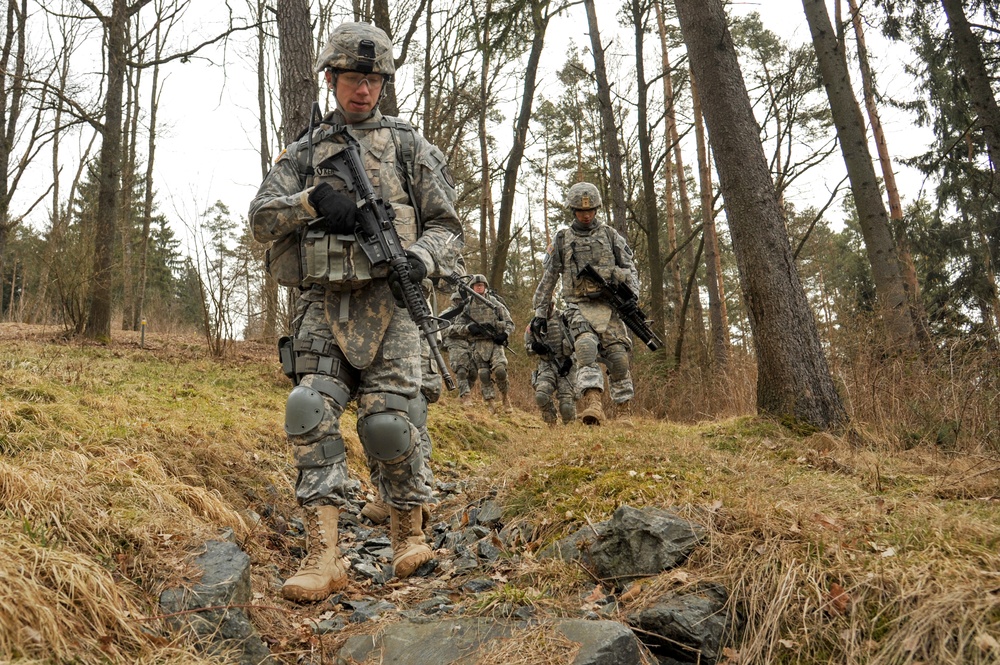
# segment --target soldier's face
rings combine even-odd
[[[596,208],[589,209],[576,209],[573,211],[578,222],[585,226],[591,225],[596,216],[597,210]]]
[[[478,282],[472,286],[473,290],[477,293],[481,295],[485,293],[486,287],[485,283]]]
[[[383,82],[383,78],[377,74],[366,77],[357,72],[344,72],[337,76],[335,82],[331,72],[327,71],[326,75],[328,84],[334,86],[334,93],[341,107],[350,113],[362,116],[369,114],[376,106]]]

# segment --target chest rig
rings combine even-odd
[[[569,303],[597,297],[600,293],[600,287],[591,280],[578,277],[579,271],[589,264],[607,279],[617,264],[613,232],[607,225],[603,224],[586,234],[581,234],[569,229],[562,229],[558,232],[556,241],[561,249],[563,270],[562,276],[563,296]]]

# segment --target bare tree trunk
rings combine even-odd
[[[702,94],[714,102],[703,109],[712,144],[729,220],[758,362],[757,408],[762,412],[803,422],[823,429],[836,428],[848,419],[831,377],[810,307],[795,269],[791,249],[759,135],[759,131],[720,0],[675,0],[680,25]]]
[[[515,124],[513,145],[505,167],[497,234],[489,276],[489,283],[499,291],[503,291],[503,278],[510,243],[512,239],[510,231],[518,174],[524,153],[527,133],[530,121],[538,67],[543,50],[545,35],[551,16],[548,12],[549,0],[529,0],[532,19],[533,36],[525,70],[524,86],[522,91],[520,110]]]
[[[675,104],[665,22],[660,1],[653,3],[656,15],[661,48],[661,60],[665,105],[667,151],[664,201],[667,215],[667,236],[668,250],[674,258],[669,262],[672,308],[675,325],[682,310],[682,289],[681,278],[674,205],[670,154],[672,150],[677,149],[677,158],[680,159],[678,133],[676,126]],[[677,167],[678,184],[684,182],[684,175],[681,162]],[[667,320],[658,323],[665,334],[667,328]]]
[[[867,143],[864,120],[850,84],[845,53],[838,41],[831,25],[824,0],[803,0],[803,4],[830,104],[851,186],[876,289],[883,322],[892,345],[902,350],[917,350],[917,338],[909,309],[906,289],[894,240],[892,236]]]
[[[909,242],[899,193],[888,148],[875,97],[874,81],[868,56],[861,15],[856,0],[847,0],[851,11],[857,44],[859,64],[862,79],[865,104],[875,141],[889,206],[889,215],[897,246],[903,278],[906,284],[910,311],[918,338],[922,345],[928,345],[930,341],[927,315],[922,303],[919,284]]]
[[[995,176],[1000,170],[1000,110],[995,99],[991,85],[991,75],[987,69],[979,42],[972,31],[965,13],[962,0],[941,0],[952,33],[956,57],[961,64],[973,108],[977,116],[978,125],[982,129],[987,146],[989,156]]]
[[[601,41],[594,0],[584,0],[588,20],[591,42],[595,65],[595,71],[603,130],[602,136],[606,142],[606,150],[609,169],[611,201],[611,220],[614,227],[622,236],[627,238],[625,189],[622,168],[622,154],[618,138],[618,129],[614,116],[603,46]]]
[[[723,369],[728,362],[729,350],[728,324],[721,279],[721,261],[715,224],[710,165],[703,124],[702,108],[694,74],[692,73],[691,82],[700,182],[702,218],[704,234],[706,277],[706,287],[709,297],[709,316],[711,327],[711,343],[712,357],[717,369]]]
[[[155,48],[150,97],[150,111],[147,147],[148,154],[145,174],[142,222],[142,232],[139,263],[139,285],[133,330],[140,329],[145,321],[145,312],[146,292],[148,284],[148,259],[150,234],[154,195],[153,177],[156,149],[157,117],[159,99],[162,91],[159,85],[159,62],[163,48],[163,27],[160,20],[156,24]]]
[[[643,57],[644,35],[648,9],[638,0],[632,0],[630,6],[634,26],[636,79],[637,83],[637,124],[640,153],[640,163],[642,183],[642,199],[643,225],[646,233],[650,276],[650,297],[651,315],[655,322],[664,322],[664,302],[663,279],[664,269],[660,248],[658,211],[651,152],[651,141],[647,116],[648,110],[648,93],[649,85],[645,78]],[[666,186],[670,187],[669,177]]]
[[[121,178],[122,104],[126,64],[126,34],[128,5],[125,0],[113,0],[111,17],[101,17],[106,33],[108,71],[102,134],[102,145],[99,159],[98,174],[99,187],[94,239],[94,259],[87,317],[83,332],[89,339],[109,339],[111,330],[112,286],[114,270],[115,222],[118,216],[119,193]]]
[[[309,0],[283,0],[276,3],[279,40],[280,72],[279,96],[281,101],[283,137],[285,145],[292,143],[300,132],[307,127],[312,106],[318,95],[317,78],[313,70],[314,57],[309,4]]]
[[[263,179],[269,170],[271,162],[270,143],[268,132],[268,89],[266,77],[265,45],[267,38],[264,28],[264,14],[266,7],[264,0],[258,0],[256,6],[257,26],[257,91],[261,177]],[[275,278],[266,271],[262,269],[261,306],[263,316],[262,339],[265,341],[277,338],[277,316],[280,290]]]
[[[480,104],[478,117],[479,125],[479,141],[481,166],[480,187],[480,272],[486,275],[489,271],[489,243],[495,240],[495,213],[492,200],[492,187],[489,160],[487,123],[489,94],[488,85],[491,54],[491,30],[492,4],[491,0],[486,0],[485,12],[482,21],[482,39],[480,44],[482,63],[480,78],[479,100]]]
[[[137,154],[138,117],[140,112],[139,95],[142,71],[140,67],[129,68],[126,79],[128,93],[127,98],[125,127],[127,128],[123,149],[122,190],[122,198],[119,217],[122,263],[121,269],[122,283],[122,315],[121,328],[123,330],[137,330],[138,317],[137,300],[135,293],[133,219]],[[126,38],[131,43],[131,34]],[[134,16],[136,25],[139,20]],[[140,50],[139,57],[144,56]]]
[[[8,0],[6,15],[6,27],[2,55],[0,60],[0,119],[4,134],[0,142],[0,276],[3,275],[5,253],[9,235],[20,220],[11,219],[10,210],[10,202],[12,194],[9,178],[11,155],[19,126],[19,119],[23,104],[25,57],[26,43],[27,1],[23,0],[19,9],[15,0]],[[10,68],[10,57],[14,57],[13,72]],[[0,301],[2,301],[2,288],[0,288]]]

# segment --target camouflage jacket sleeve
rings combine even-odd
[[[298,167],[294,157],[300,146],[296,142],[283,151],[264,179],[255,197],[251,202],[248,216],[253,237],[259,242],[266,242],[277,239],[302,226],[316,217],[316,212],[309,202],[308,197],[311,188],[303,188]]]
[[[628,245],[626,240],[621,234],[616,231],[614,239],[616,263],[622,274],[615,276],[620,281],[624,281],[634,293],[639,294],[638,272],[635,264],[632,250]]]
[[[431,277],[449,275],[456,271],[461,251],[464,246],[463,228],[454,206],[455,196],[455,185],[444,156],[440,150],[416,133],[415,150],[415,160],[411,198],[419,213],[422,226],[422,234],[408,249],[424,261]]]
[[[534,294],[532,305],[535,312],[535,316],[547,318],[549,306],[552,299],[553,292],[562,272],[563,266],[562,252],[557,240],[560,236],[558,232],[547,250],[543,263],[543,274]]]
[[[508,308],[504,305],[498,303],[502,321],[502,332],[505,332],[509,336],[514,332],[515,326]]]

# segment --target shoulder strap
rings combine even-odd
[[[397,152],[397,156],[403,165],[404,186],[415,214],[418,235],[423,233],[423,226],[419,210],[412,191],[412,183],[415,171],[416,148],[415,131],[411,124],[397,117],[382,116],[381,126],[390,128]]]

